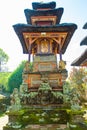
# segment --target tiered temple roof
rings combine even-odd
[[[56,6],[56,2],[52,1],[52,2],[47,3],[39,2],[41,3],[35,2],[34,3],[33,1],[32,6],[34,10],[43,9],[54,9]]]
[[[71,39],[73,34],[77,27],[77,25],[72,23],[64,23],[60,24],[60,20],[63,13],[64,8],[54,8],[56,7],[56,3],[55,2],[45,3],[41,3],[36,2],[32,3],[33,10],[27,9],[24,10],[27,22],[27,24],[17,24],[13,26],[14,29],[17,35],[18,36],[23,48],[23,53],[29,54],[27,53],[31,53],[33,52],[29,50],[30,45],[34,44],[36,40],[40,37],[46,38],[44,37],[52,38],[52,39],[57,45],[58,46],[62,46],[60,47],[61,51],[61,53],[64,54],[69,43]],[[57,53],[59,53],[60,52],[58,49]]]

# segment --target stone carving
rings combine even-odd
[[[62,92],[61,94],[57,92],[53,92],[52,88],[51,87],[48,82],[48,80],[43,80],[43,81],[38,89],[38,91],[34,92],[31,91],[31,92],[28,91],[28,87],[27,84],[23,83],[22,84],[20,87],[20,94],[21,104],[24,105],[22,104],[27,105],[36,105],[36,104],[40,105],[44,105],[55,104],[53,103],[57,104],[61,102],[62,102],[63,98],[62,100]]]
[[[41,42],[41,53],[47,53],[48,51],[48,47],[49,41],[47,39],[43,39]]]
[[[19,92],[17,88],[14,88],[13,92],[11,96],[11,105],[10,109],[11,111],[15,111],[20,110],[21,106],[21,104],[19,96]]]
[[[23,82],[20,86],[20,94],[24,94],[24,93],[28,92],[28,84]]]
[[[51,87],[50,87],[48,82],[44,83],[45,82],[41,83],[40,88],[38,90],[38,94],[40,97],[40,102],[43,106],[44,105],[51,103],[52,99],[51,100],[52,92],[51,94],[52,90]]]
[[[62,60],[60,60],[59,63],[59,70],[65,70],[66,68],[65,69],[66,63],[66,62]]]
[[[33,70],[33,64],[30,62],[28,61],[25,63],[24,72],[32,72]]]
[[[20,85],[20,94],[21,104],[27,104],[27,100],[26,95],[28,92],[28,84],[24,82]]]

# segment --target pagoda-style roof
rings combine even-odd
[[[32,24],[32,17],[36,16],[39,17],[37,16],[41,17],[39,16],[43,17],[42,16],[48,17],[47,16],[49,17],[56,16],[56,24],[59,24],[61,17],[63,13],[63,8],[55,8],[57,9],[43,10],[37,10],[25,9],[24,11],[26,18],[28,24]],[[38,19],[39,19],[39,18],[38,17]]]
[[[77,58],[77,59],[72,62],[71,66],[86,66],[87,68],[87,49],[81,54],[82,55]],[[87,36],[81,41],[80,46],[87,45]],[[87,29],[87,23],[85,23],[83,27],[83,29]]]
[[[87,48],[84,52],[83,54],[82,52],[82,55],[72,62],[71,66],[87,66]]]
[[[87,45],[87,36],[81,41],[80,45],[82,46],[83,45]]]
[[[86,22],[83,27],[83,29],[87,29],[87,22]]]
[[[54,9],[56,6],[56,2],[52,1],[54,2],[45,3],[41,2],[34,2],[33,1],[32,6],[34,10],[47,8],[48,9],[49,8]]]
[[[17,24],[13,26],[14,29],[17,35],[18,36],[23,48],[23,53],[24,53],[28,54],[29,52],[29,45],[30,43],[27,44],[26,42],[26,38],[29,37],[31,39],[32,37],[32,43],[35,39],[36,41],[36,38],[43,37],[47,37],[52,38],[52,36],[55,40],[56,41],[57,41],[56,38],[61,37],[62,37],[63,41],[61,45],[61,53],[63,54],[65,52],[68,45],[71,39],[73,34],[77,27],[76,24],[70,23],[62,23],[64,24],[60,24],[53,26],[34,26],[27,24]],[[44,35],[42,37],[42,33],[46,35]]]

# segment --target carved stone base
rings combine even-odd
[[[38,125],[36,124],[34,125],[35,124],[26,126],[26,128],[22,128],[21,130],[55,130],[59,129],[60,130],[64,130],[64,127],[66,130],[67,125],[65,124],[58,124],[52,125],[54,124],[42,125]],[[11,128],[11,129],[4,127],[4,130],[20,130],[16,128],[17,129]]]
[[[38,130],[42,130],[41,128],[45,129],[46,127],[47,129],[48,130],[50,127],[50,130],[51,130],[52,127],[52,130],[54,125],[55,127],[55,129],[60,127],[60,124],[66,124],[68,120],[68,116],[66,110],[63,110],[59,108],[55,108],[53,109],[50,107],[44,106],[46,107],[40,108],[35,109],[34,107],[28,108],[30,107],[26,108],[22,109],[23,110],[12,112],[14,113],[10,112],[9,111],[8,115],[10,118],[9,123],[2,129],[5,130],[35,130],[33,129]],[[50,124],[52,125],[49,125]]]

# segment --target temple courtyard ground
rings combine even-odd
[[[3,126],[5,126],[8,122],[8,116],[6,115],[0,118],[0,130],[3,130]]]

